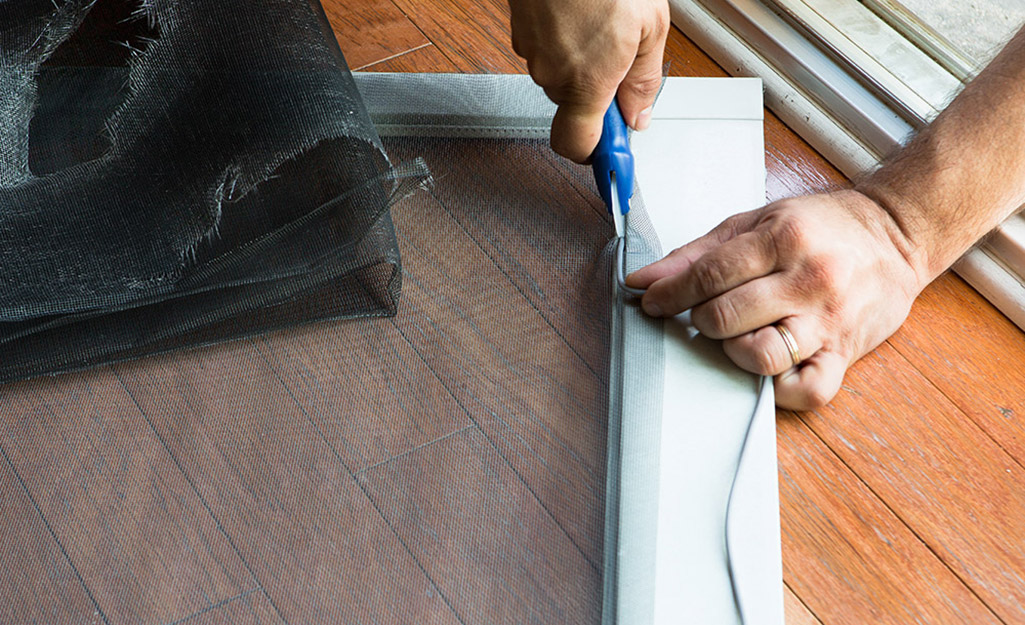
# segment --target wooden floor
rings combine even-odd
[[[302,329],[247,343],[247,360],[231,345],[0,387],[0,623],[127,623],[503,622],[528,613],[533,622],[594,622],[597,605],[559,603],[564,596],[593,597],[600,585],[600,499],[574,499],[601,482],[601,431],[586,423],[562,422],[544,431],[505,418],[508,402],[533,410],[529,389],[502,395],[485,380],[465,388],[458,373],[481,365],[455,356],[468,350],[425,338],[426,324],[453,314],[443,301],[424,296],[407,279],[405,299],[422,307],[385,324],[337,324],[328,344],[314,330]],[[850,371],[838,397],[823,411],[778,414],[778,445],[785,596],[788,624],[1025,623],[1025,336],[960,280],[947,274],[924,292],[903,329]],[[326,0],[325,5],[351,67],[381,71],[525,72],[509,43],[507,8],[502,0]],[[765,128],[769,199],[845,185],[843,177],[770,113]],[[324,385],[322,379],[359,380],[381,373],[395,395],[375,398],[388,421],[354,424],[332,417],[331,406],[366,400],[352,384]],[[555,535],[560,541],[556,557],[529,569],[507,570],[476,541],[488,539],[520,551]],[[723,76],[725,72],[675,30],[667,54],[672,75]],[[556,325],[523,326],[548,354],[570,354],[584,381],[601,378],[588,369],[588,344],[568,345]],[[513,282],[517,271],[492,254],[471,216],[464,216],[446,253],[489,258]],[[485,535],[473,538],[446,524],[449,515],[481,519]],[[373,362],[350,362],[346,345],[372,346]],[[425,421],[410,397],[419,396],[443,417]],[[500,522],[495,510],[523,510],[517,527]],[[568,471],[553,482],[545,463],[556,456]],[[397,475],[426,475],[414,493]],[[332,575],[341,568],[356,582],[342,589]],[[570,397],[600,397],[591,387],[566,390]],[[358,611],[337,612],[349,592]],[[486,581],[498,574],[511,585],[497,590]],[[246,387],[225,406],[220,392]],[[425,362],[435,370],[432,378],[413,373]],[[496,351],[481,358],[515,359],[518,354]],[[450,339],[474,341],[476,327]],[[502,501],[465,494],[503,492]],[[486,420],[467,419],[471,404]],[[133,548],[142,536],[148,542],[145,554]],[[251,378],[274,381],[253,390]],[[452,572],[456,551],[464,568]]]

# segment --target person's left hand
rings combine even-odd
[[[912,302],[928,281],[910,244],[886,209],[858,191],[841,192],[783,200],[730,218],[704,236],[626,277],[628,286],[647,289],[641,305],[651,316],[672,316],[691,308],[693,325],[705,336],[724,340],[723,350],[738,366],[753,373],[775,376],[776,401],[781,407],[804,410],[818,407],[830,401],[840,388],[846,368],[895,332],[909,313]],[[775,326],[783,326],[795,340],[801,361],[796,364],[784,337]]]

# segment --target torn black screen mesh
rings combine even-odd
[[[144,0],[6,0],[0,3],[0,359],[0,381],[49,373],[255,332],[295,321],[296,307],[305,308],[304,319],[393,314],[399,287],[398,257],[386,208],[398,192],[424,175],[416,166],[392,169],[318,9],[304,2],[168,2]]]

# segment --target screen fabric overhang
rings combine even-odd
[[[143,230],[116,270],[144,268],[146,250],[163,251],[166,281],[143,281],[144,292],[83,299],[81,288],[52,298],[26,289],[14,335],[44,337],[36,323],[58,328],[47,359],[40,361],[35,343],[20,349],[16,377],[119,360],[93,369],[0,386],[0,621],[62,623],[597,623],[603,619],[607,482],[617,489],[618,473],[606,475],[608,421],[624,408],[616,367],[625,365],[614,328],[635,306],[620,299],[612,283],[611,225],[586,169],[556,158],[546,144],[551,105],[521,77],[373,77],[359,78],[383,141],[365,127],[334,128],[332,119],[366,115],[358,94],[329,110],[299,109],[318,122],[299,126],[315,136],[283,156],[270,129],[272,157],[196,188],[219,190],[222,209],[249,200],[258,208],[237,211],[238,240],[226,228],[209,237],[209,223],[165,216],[176,238],[146,245],[161,229]],[[55,171],[6,169],[5,189],[51,184],[61,172],[98,165],[94,144],[79,142],[73,155],[54,151],[36,154]],[[639,197],[631,223],[631,264],[657,259],[659,240]],[[657,349],[625,363],[641,382],[659,389],[664,356]],[[286,97],[282,108],[224,134],[246,138],[298,113]],[[320,59],[302,78],[342,85]],[[105,329],[63,330],[67,314]],[[252,215],[278,226],[263,234],[246,229]],[[202,127],[211,133],[239,120],[228,115]],[[327,317],[357,318],[260,333]],[[183,351],[176,348],[239,336],[240,340]],[[25,0],[7,1],[0,8],[43,8]],[[297,31],[309,36],[308,14],[300,11]],[[93,192],[100,198],[119,192],[110,182]],[[6,65],[0,77],[17,79],[22,68]],[[55,300],[67,309],[35,314]],[[217,149],[195,152],[207,165]],[[281,93],[310,87],[284,82]],[[170,40],[169,20],[156,43]],[[204,146],[201,129],[189,140]]]

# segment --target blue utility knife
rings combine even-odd
[[[617,237],[622,238],[625,234],[625,215],[630,211],[630,200],[633,194],[634,182],[634,157],[629,144],[628,127],[614,98],[604,117],[602,135],[592,157],[593,172],[599,193],[613,218]]]

